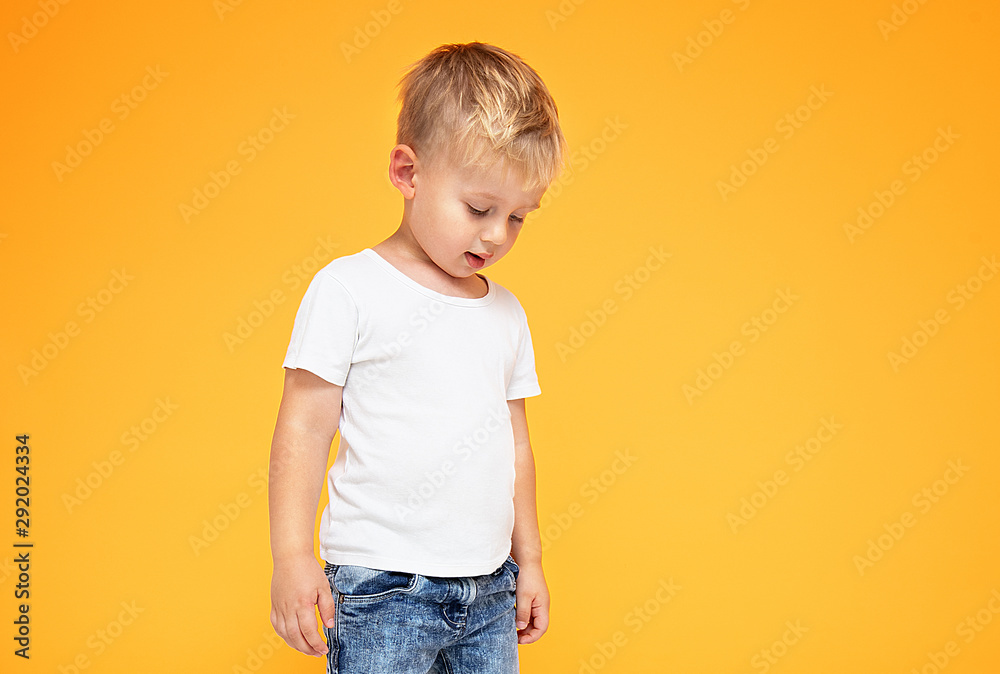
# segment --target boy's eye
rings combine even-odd
[[[474,215],[479,216],[484,216],[489,213],[489,209],[485,210],[479,210],[475,208],[468,204],[469,211]],[[511,214],[510,219],[516,223],[520,224],[524,222],[524,218],[512,215]]]

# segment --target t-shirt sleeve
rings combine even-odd
[[[321,270],[314,276],[303,296],[295,318],[289,344],[283,364],[284,368],[308,370],[329,382],[341,386],[345,384],[357,341],[358,325],[358,312],[356,303],[346,287],[329,272]]]
[[[521,334],[517,350],[513,371],[507,389],[506,400],[513,400],[540,395],[541,392],[536,373],[534,355],[530,332],[525,314],[522,309],[520,313],[521,319]]]

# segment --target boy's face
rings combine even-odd
[[[427,258],[452,277],[466,278],[500,260],[514,245],[527,213],[538,208],[545,188],[523,191],[521,175],[512,169],[502,181],[499,165],[487,170],[461,169],[445,158],[428,163],[416,159],[412,173],[408,221],[411,234]]]

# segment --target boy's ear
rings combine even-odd
[[[390,151],[389,178],[391,183],[401,192],[405,199],[413,199],[415,192],[415,177],[417,161],[416,155],[412,148],[404,144],[398,144]]]

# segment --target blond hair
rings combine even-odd
[[[524,189],[547,187],[563,169],[567,144],[559,126],[557,106],[539,75],[517,55],[489,43],[443,44],[412,65],[398,83],[401,108],[398,117],[396,143],[409,145],[422,161],[434,162],[446,158],[463,167],[487,168],[500,162],[504,176],[511,166],[521,173]]]

